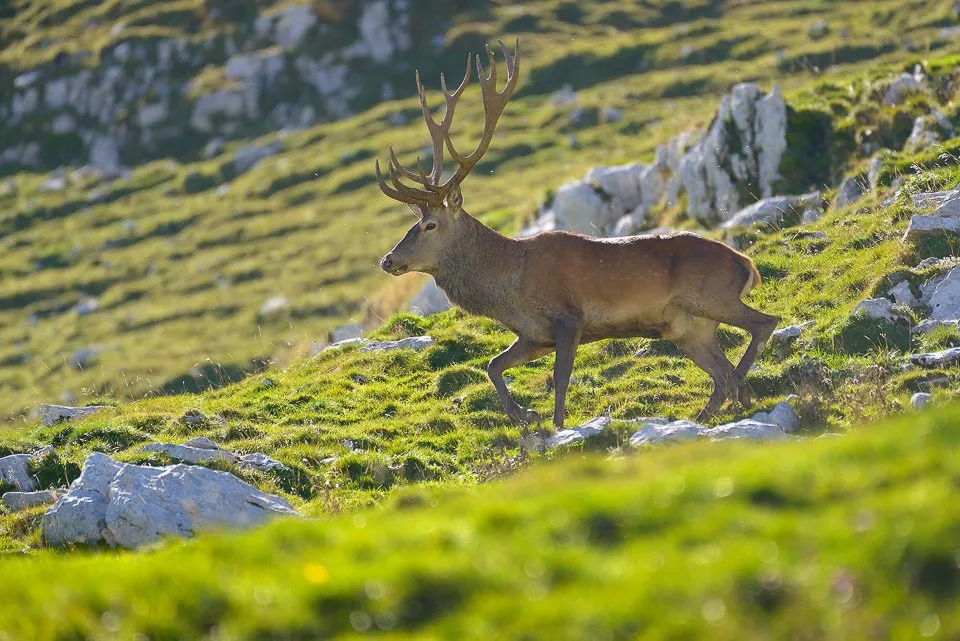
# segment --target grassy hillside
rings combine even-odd
[[[143,553],[90,554],[7,560],[0,567],[0,576],[10,596],[0,603],[0,639],[132,638],[139,633],[150,638],[353,638],[376,633],[390,638],[743,639],[957,638],[959,633],[956,488],[960,473],[960,411],[953,407],[831,439],[773,445],[704,443],[642,452],[626,457],[576,456],[482,488],[407,491],[381,509],[312,522],[280,522],[245,535],[212,536]]]
[[[491,152],[465,188],[467,208],[498,229],[512,231],[533,214],[548,192],[594,165],[650,159],[656,145],[678,131],[708,119],[719,96],[738,80],[777,81],[792,93],[821,75],[829,78],[859,75],[866,62],[888,62],[892,69],[955,49],[947,28],[958,20],[948,2],[920,1],[905,9],[900,1],[632,2],[577,3],[547,0],[515,6],[511,3],[464,2],[418,27],[426,35],[435,26],[443,40],[429,56],[420,47],[378,71],[397,88],[398,99],[368,102],[354,118],[282,134],[242,128],[227,144],[225,155],[208,160],[186,154],[135,159],[132,176],[107,184],[69,183],[63,191],[43,191],[46,173],[21,172],[0,180],[0,414],[15,423],[39,402],[162,395],[221,386],[273,361],[287,362],[348,319],[375,325],[402,305],[421,282],[416,275],[394,281],[376,269],[376,261],[401,235],[409,216],[379,193],[372,178],[372,159],[392,142],[407,159],[427,141],[412,98],[414,65],[424,67],[426,84],[436,90],[438,72],[458,73],[463,55],[498,34],[520,35],[525,58],[522,88],[506,113]],[[95,3],[61,0],[20,0],[0,18],[0,60],[5,78],[55,60],[57,50],[87,55],[91,66],[117,39],[166,37],[218,42],[245,20],[245,13],[220,2]],[[285,150],[234,178],[229,158],[243,144],[281,141]],[[857,158],[853,152],[826,168],[800,171],[802,186],[832,181]],[[791,308],[774,281],[759,297],[790,317],[813,317],[812,309]],[[475,104],[461,110],[458,136],[469,138],[480,130],[480,113]],[[842,271],[858,291],[871,288],[875,271],[854,269]],[[549,97],[567,83],[579,92],[577,105],[555,105]],[[884,267],[893,267],[892,243],[865,250]],[[81,318],[74,309],[85,297],[97,297],[100,309]],[[260,314],[261,304],[280,295],[289,302],[280,312]],[[832,299],[840,316],[854,299],[846,293]],[[25,128],[2,130],[4,141],[15,141]],[[828,110],[850,96],[820,97]],[[879,218],[866,224],[887,233],[890,221]],[[118,19],[127,25],[119,37],[108,26]],[[768,242],[810,244],[784,235]],[[223,60],[211,60],[210,77],[215,79]],[[254,13],[279,3],[248,3]],[[783,260],[770,253],[768,274]],[[492,345],[506,339],[495,332],[485,339]],[[863,232],[845,229],[850,244]],[[607,108],[620,109],[623,117],[615,120]],[[351,3],[318,3],[327,8]]]

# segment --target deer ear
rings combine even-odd
[[[412,204],[408,203],[405,203],[411,211],[415,215],[419,218],[423,218],[423,214],[422,210],[419,205]]]
[[[451,189],[446,198],[446,206],[448,213],[457,214],[461,211],[463,204],[463,200],[462,193],[458,185],[454,184]]]

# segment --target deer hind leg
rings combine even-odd
[[[740,397],[740,379],[732,363],[728,360],[717,342],[716,331],[719,323],[705,318],[695,317],[689,331],[676,341],[687,356],[710,376],[714,384],[714,389],[706,405],[697,418],[703,420],[715,414],[726,402]]]
[[[536,346],[519,336],[509,347],[490,361],[487,368],[488,375],[493,384],[507,415],[515,422],[521,424],[535,423],[539,421],[539,416],[535,411],[521,407],[510,395],[503,377],[503,371],[521,364],[534,360],[551,352],[554,348]]]
[[[554,322],[554,328],[556,348],[557,352],[554,369],[555,407],[553,421],[554,427],[559,430],[564,428],[565,412],[565,398],[573,367],[576,352],[579,345],[581,334],[581,325],[579,319],[568,317],[563,317]]]
[[[749,407],[753,393],[746,381],[746,375],[754,363],[759,353],[780,321],[778,317],[760,312],[750,307],[737,298],[716,299],[704,296],[697,300],[688,300],[680,303],[691,314],[744,329],[751,334],[751,340],[735,370],[737,377],[739,399],[744,406]]]

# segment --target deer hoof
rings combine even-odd
[[[539,423],[540,417],[538,413],[532,410],[520,407],[517,407],[515,410],[508,412],[508,416],[516,423],[522,425],[527,425]]]

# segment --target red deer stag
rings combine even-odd
[[[476,150],[463,156],[450,139],[450,129],[458,101],[470,81],[471,55],[462,84],[451,93],[440,75],[446,108],[439,124],[432,116],[417,72],[417,87],[425,123],[432,139],[433,163],[430,173],[425,173],[418,159],[418,172],[402,166],[391,146],[388,183],[376,162],[378,187],[388,196],[407,205],[419,220],[381,261],[382,269],[395,276],[414,271],[430,274],[452,302],[469,312],[498,320],[518,336],[513,344],[490,361],[487,372],[510,419],[522,423],[539,421],[537,413],[519,406],[509,394],[502,375],[505,370],[556,351],[554,382],[555,395],[554,426],[563,428],[565,398],[578,345],[607,338],[647,337],[671,340],[713,379],[714,389],[701,415],[710,416],[729,399],[749,406],[752,395],[745,376],[780,319],[752,309],[740,300],[762,280],[751,259],[719,242],[688,233],[604,239],[560,231],[540,233],[527,238],[511,239],[487,227],[464,211],[460,185],[488,149],[499,117],[518,84],[519,48],[512,53],[500,42],[507,65],[506,87],[498,92],[496,64],[488,46],[489,74],[477,56],[485,125]],[[751,333],[751,340],[739,364],[735,368],[718,345],[716,333],[720,322],[742,328]],[[459,167],[442,181],[444,145]]]

